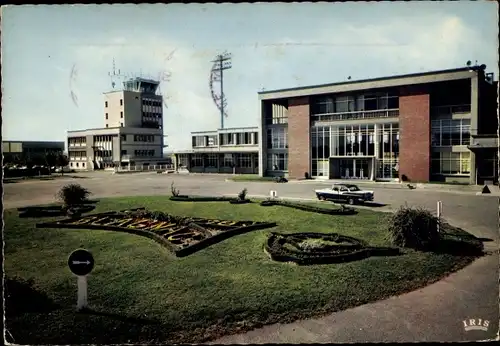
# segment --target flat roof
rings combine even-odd
[[[151,134],[157,134],[161,132],[163,135],[163,129],[148,128],[136,127],[106,127],[102,128],[95,128],[76,130],[67,131],[67,135],[70,136],[76,134],[80,134],[84,133],[89,134],[96,133],[100,133],[99,136],[104,132],[108,132],[111,134],[123,133],[146,134],[150,133]]]
[[[64,146],[65,142],[63,141],[40,141],[22,140],[3,140],[2,143],[16,143],[35,144],[57,144],[55,145],[63,144]]]
[[[259,129],[258,126],[251,126],[247,127],[240,127],[226,128],[222,128],[224,129],[219,128],[215,130],[207,131],[195,131],[191,132],[192,135],[201,134],[211,134],[232,132],[243,131],[254,131]]]
[[[377,88],[391,87],[396,86],[427,83],[451,80],[471,78],[479,70],[484,71],[485,65],[475,66],[425,72],[381,77],[375,78],[356,80],[351,80],[333,83],[323,84],[281,89],[269,90],[258,92],[259,99],[263,100],[268,99],[274,99],[301,96],[309,96],[319,94],[350,91]]]

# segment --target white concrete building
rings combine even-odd
[[[161,165],[170,163],[162,157],[164,147],[162,97],[158,92],[159,82],[140,78],[135,78],[124,82],[123,89],[104,93],[103,115],[105,127],[101,128],[72,131],[68,131],[68,154],[70,161],[70,168],[77,170],[88,170],[109,168],[122,166],[138,166]]]

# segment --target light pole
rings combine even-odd
[[[225,52],[218,55],[212,61],[214,64],[211,71],[211,75],[210,86],[213,100],[220,111],[221,121],[221,129],[225,128],[224,127],[224,116],[228,116],[225,111],[226,101],[224,94],[223,83],[223,71],[231,68],[231,53]],[[220,95],[216,95],[212,83],[216,81],[220,82]]]

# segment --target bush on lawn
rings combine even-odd
[[[392,215],[389,225],[388,239],[396,246],[411,248],[419,250],[429,250],[437,245],[440,239],[438,229],[438,218],[433,215],[427,210],[420,208],[412,208],[404,206],[400,208],[397,212]]]
[[[63,202],[66,207],[69,207],[83,204],[88,201],[88,197],[91,193],[89,190],[83,187],[78,184],[69,184],[62,187],[59,191],[57,195],[58,199]]]

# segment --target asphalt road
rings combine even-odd
[[[477,196],[473,193],[456,193],[439,191],[381,188],[373,186],[376,202],[387,205],[375,209],[386,210],[397,209],[400,205],[421,206],[435,212],[437,201],[442,201],[444,218],[452,224],[462,228],[479,237],[492,239],[485,243],[486,250],[496,251],[478,260],[466,268],[434,284],[420,290],[379,302],[332,314],[322,318],[306,320],[284,325],[272,325],[243,334],[227,336],[215,342],[220,343],[288,343],[313,342],[379,342],[456,341],[493,339],[498,334],[499,308],[498,304],[499,290],[499,258],[498,254],[499,238],[499,197],[485,195]],[[121,196],[169,195],[172,180],[181,194],[216,195],[237,194],[246,187],[250,196],[268,196],[271,189],[277,191],[279,197],[314,198],[314,189],[326,187],[324,183],[312,182],[279,184],[263,182],[226,182],[224,175],[172,175],[149,173],[114,175],[107,172],[76,174],[84,178],[78,179],[63,178],[47,181],[32,181],[4,184],[3,208],[11,208],[53,202],[58,189],[69,182],[77,182],[92,191],[94,198]],[[488,331],[465,331],[463,323],[467,319],[490,320]]]

